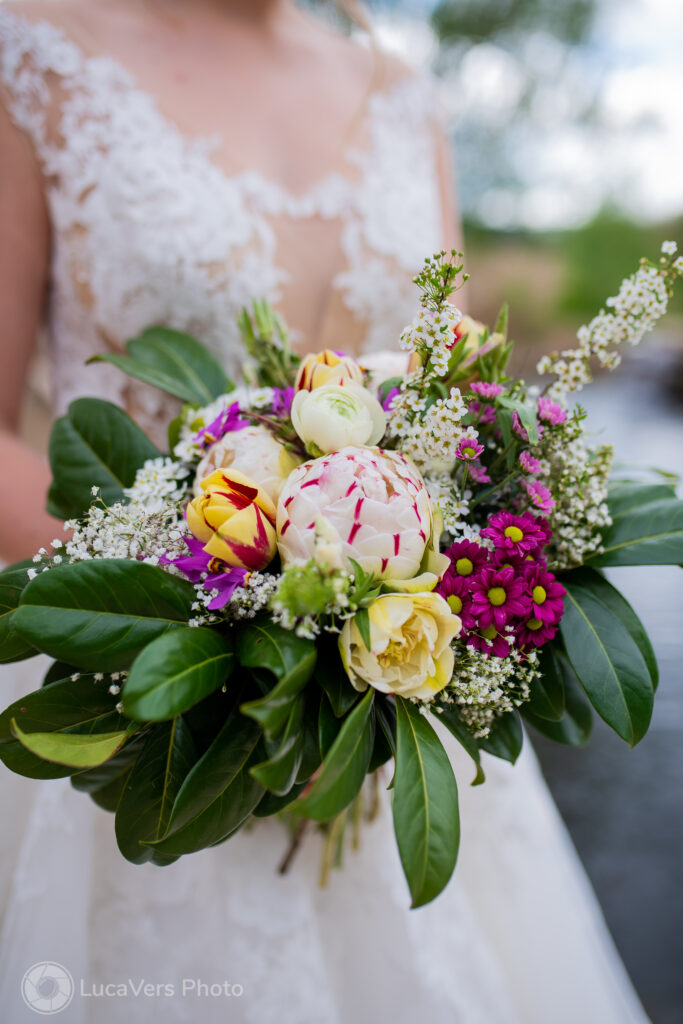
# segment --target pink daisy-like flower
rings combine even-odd
[[[451,563],[445,574],[444,579],[450,574],[467,577],[471,577],[479,571],[488,561],[489,553],[487,549],[472,541],[465,540],[453,543],[445,552]]]
[[[497,631],[495,627],[492,626],[479,632],[472,632],[466,639],[466,643],[482,653],[491,656],[502,658],[509,656],[511,648],[511,646],[504,636]]]
[[[526,492],[533,506],[543,513],[549,513],[556,503],[550,491],[538,481],[534,480],[523,480],[522,485]]]
[[[198,431],[194,438],[202,450],[220,440],[226,433],[243,429],[250,425],[249,420],[242,417],[239,402],[234,402],[220,413],[212,422]]]
[[[529,435],[526,429],[522,424],[520,417],[516,410],[512,414],[512,427],[515,433],[517,433],[526,443],[530,443]],[[543,431],[543,427],[541,423],[538,423],[538,439],[541,439]]]
[[[504,390],[502,386],[496,383],[479,381],[475,381],[470,385],[471,391],[481,397],[488,399],[494,399],[501,394]]]
[[[480,629],[486,629],[493,626],[500,632],[514,618],[529,615],[531,604],[525,578],[517,575],[512,567],[497,569],[493,567],[485,567],[471,585],[472,605],[471,609]]]
[[[565,409],[557,403],[552,402],[549,398],[542,396],[538,399],[538,418],[552,425],[558,425],[564,423],[567,417],[567,413]]]
[[[460,575],[451,568],[446,572],[435,590],[444,597],[452,611],[459,616],[462,622],[463,630],[468,631],[474,628],[476,623],[471,611],[470,577]]]
[[[532,456],[528,451],[525,450],[520,453],[519,460],[520,464],[525,472],[532,474],[540,472],[541,468],[541,462]]]
[[[496,419],[496,411],[495,407],[489,404],[483,404],[478,401],[471,401],[468,407],[468,411],[475,419],[479,425],[489,425],[495,423]]]
[[[557,632],[557,624],[544,623],[533,615],[525,620],[517,627],[516,634],[517,641],[520,646],[525,646],[532,645],[538,647],[542,646],[554,638]]]
[[[496,547],[513,554],[530,555],[534,556],[551,540],[552,532],[546,521],[541,517],[527,513],[517,516],[507,511],[500,511],[489,516],[488,526],[481,531],[482,536],[492,540]]]
[[[478,462],[473,462],[469,464],[469,475],[473,482],[482,484],[491,483],[491,478],[488,474],[483,466]]]
[[[532,617],[546,624],[558,624],[564,612],[564,606],[563,599],[567,591],[545,567],[537,563],[531,563],[531,567],[527,571],[527,581],[532,602]]]
[[[463,437],[457,447],[455,453],[455,458],[465,461],[470,461],[476,459],[484,450],[484,446],[479,443],[475,438]]]

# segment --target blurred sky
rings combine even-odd
[[[439,67],[444,97],[458,149],[463,207],[490,227],[540,230],[575,226],[587,220],[607,203],[644,222],[669,219],[683,214],[683,0],[598,0],[595,19],[587,40],[569,49],[551,35],[530,30],[511,47],[494,39],[451,51],[455,61],[450,68],[427,19],[437,4],[431,0],[377,0],[371,5],[381,43],[415,65]],[[531,79],[537,84],[530,104],[520,113],[520,102]],[[487,152],[493,166],[486,166]]]

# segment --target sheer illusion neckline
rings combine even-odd
[[[267,205],[284,210],[291,216],[304,216],[321,206],[329,208],[331,196],[346,198],[346,193],[357,187],[351,176],[354,166],[358,166],[363,154],[360,148],[349,140],[340,151],[341,158],[348,166],[348,172],[331,170],[321,174],[299,191],[284,185],[265,171],[254,169],[231,171],[215,158],[215,153],[225,142],[225,135],[220,129],[196,135],[185,130],[171,114],[163,109],[155,93],[142,84],[138,75],[116,56],[105,53],[89,54],[65,29],[46,18],[29,19],[24,15],[0,4],[0,24],[4,17],[15,20],[38,32],[51,33],[60,46],[69,48],[81,75],[105,68],[115,75],[117,86],[147,105],[164,129],[178,140],[194,159],[202,159],[211,171],[225,182],[247,193],[257,194],[269,200]],[[417,80],[409,72],[384,88],[371,88],[365,95],[363,108],[353,119],[350,134],[351,139],[358,137],[359,131],[381,104],[390,102]]]

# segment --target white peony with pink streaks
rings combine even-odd
[[[332,454],[304,463],[291,473],[280,495],[277,510],[277,542],[283,565],[309,561],[316,556],[316,524],[325,519],[327,538],[336,535],[344,564],[351,568],[349,559],[353,559],[365,570],[380,578],[408,580],[417,575],[432,529],[432,515],[428,494],[420,473],[408,458],[399,452],[363,447],[347,446]]]

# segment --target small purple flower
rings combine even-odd
[[[502,393],[504,389],[500,384],[490,382],[476,381],[470,385],[471,391],[483,398],[490,399],[494,399]]]
[[[466,643],[482,653],[491,656],[502,658],[509,656],[511,647],[503,635],[498,632],[494,626],[492,626],[479,632],[471,632],[466,639]]]
[[[236,588],[242,585],[250,574],[245,568],[231,567],[228,571],[216,574],[209,574],[204,583],[204,589],[209,592],[215,589],[218,593],[207,606],[212,611],[223,608],[231,598]]]
[[[519,625],[516,631],[516,636],[519,646],[525,646],[532,645],[537,647],[543,645],[553,638],[557,632],[557,625],[546,623],[532,616]]]
[[[546,624],[557,625],[562,617],[564,610],[563,598],[566,594],[566,590],[544,566],[535,563],[527,572],[527,582],[532,602],[532,617]]]
[[[496,419],[496,412],[495,407],[489,404],[483,404],[478,401],[470,401],[468,408],[468,412],[476,419],[478,424],[483,425],[489,425],[495,423]]]
[[[295,387],[289,387],[284,389],[274,388],[272,406],[273,412],[278,418],[286,419],[290,417],[291,407],[295,393]]]
[[[472,541],[464,540],[453,543],[445,552],[451,563],[445,574],[444,579],[450,574],[467,577],[471,577],[488,562],[489,554],[488,549]]]
[[[538,415],[540,419],[552,425],[558,425],[564,423],[567,417],[567,413],[565,409],[557,403],[552,402],[549,398],[542,396],[538,399]]]
[[[549,513],[556,503],[550,491],[538,481],[534,480],[528,481],[523,479],[522,484],[533,506],[543,513]]]
[[[207,554],[201,542],[192,536],[188,535],[183,538],[191,554],[174,559],[161,558],[164,563],[174,565],[193,583],[203,582],[203,590],[209,592],[215,589],[219,592],[208,605],[209,610],[221,609],[230,599],[236,588],[243,584],[248,574],[247,569],[235,567],[228,568],[224,562]]]
[[[512,428],[526,443],[530,443],[529,435],[526,429],[522,424],[520,417],[516,410],[512,414]],[[543,431],[543,427],[541,423],[538,423],[538,435],[539,441],[542,436]]]
[[[484,450],[484,446],[480,444],[476,438],[467,437],[463,437],[456,448],[455,455],[456,458],[464,461],[470,461],[476,459]]]
[[[528,473],[533,474],[540,472],[541,468],[541,462],[532,456],[528,451],[525,450],[520,453],[519,461],[524,471]]]
[[[473,482],[481,484],[491,483],[491,478],[486,471],[480,462],[473,462],[469,464],[469,475]]]
[[[396,396],[401,393],[399,387],[395,387],[390,390],[386,395],[381,403],[383,411],[387,412],[390,410],[393,401]]]
[[[471,609],[480,629],[487,629],[493,625],[500,633],[512,618],[528,615],[531,607],[526,581],[523,576],[516,576],[515,571],[512,567],[497,569],[493,567],[485,567],[471,585],[472,604]]]
[[[194,439],[203,449],[213,444],[229,432],[240,430],[250,425],[248,420],[240,417],[240,407],[238,401],[234,403],[224,410],[209,424],[199,430]]]
[[[459,575],[453,571],[451,566],[437,586],[437,592],[445,598],[452,611],[459,616],[462,622],[463,630],[470,630],[474,628],[476,623],[471,611],[470,577]]]
[[[500,511],[491,515],[488,520],[488,526],[481,531],[482,536],[492,540],[496,547],[513,554],[530,555],[535,556],[551,540],[552,532],[546,521],[541,517],[527,513],[517,516],[507,511]]]

